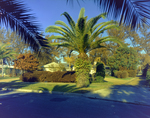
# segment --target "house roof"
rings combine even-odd
[[[49,67],[54,66],[55,67],[59,67],[59,64],[55,62],[50,63],[43,66],[45,67]]]

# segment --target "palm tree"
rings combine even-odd
[[[54,36],[54,35],[49,38],[48,40],[57,39],[64,41],[63,43],[52,43],[48,45],[53,46],[58,46],[58,48],[62,46],[63,47],[69,48],[71,50],[70,53],[70,55],[72,51],[76,51],[79,53],[78,58],[80,58],[83,60],[88,60],[88,58],[87,53],[92,50],[97,48],[101,48],[104,47],[100,44],[107,41],[113,41],[120,44],[122,43],[115,38],[116,37],[111,37],[109,36],[103,37],[96,41],[94,41],[94,39],[105,31],[112,28],[119,28],[116,22],[112,21],[105,22],[99,23],[97,25],[97,21],[101,18],[105,18],[106,14],[106,13],[101,14],[95,17],[88,20],[87,19],[87,15],[86,17],[84,16],[85,10],[84,8],[81,8],[77,22],[77,23],[74,22],[70,15],[66,12],[65,12],[61,15],[64,15],[67,19],[70,26],[70,27],[65,23],[62,21],[57,21],[56,20],[55,25],[47,27],[46,29],[46,33],[47,32],[53,33],[52,32],[60,34],[61,35]],[[62,25],[60,26],[55,26],[57,25]]]
[[[0,24],[5,24],[6,27],[10,27],[11,29],[12,30],[17,32],[26,43],[30,45],[30,46],[33,50],[33,51],[37,52],[42,48],[40,47],[45,48],[43,47],[47,46],[47,42],[46,39],[43,38],[39,32],[40,31],[39,28],[38,24],[35,21],[35,17],[28,13],[29,9],[25,7],[25,6],[22,2],[15,0],[0,0]]]
[[[121,21],[122,22],[127,25],[129,25],[134,29],[139,27],[142,26],[143,23],[150,25],[150,0],[93,0],[93,2],[97,4],[97,5],[103,12],[107,12],[109,17],[111,18],[112,17],[118,20],[120,20],[119,21],[121,25]],[[73,4],[73,0],[67,0],[67,2],[72,2]],[[79,3],[80,3],[79,0],[75,0]],[[81,0],[83,1],[85,0]],[[145,18],[147,19],[144,19]]]
[[[0,59],[2,62],[2,78],[3,76],[3,59],[6,58],[14,58],[14,54],[16,54],[13,50],[8,47],[10,45],[8,44],[1,44],[0,47]]]

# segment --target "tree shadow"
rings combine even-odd
[[[53,88],[52,92],[55,91],[60,91],[61,89],[61,92],[65,92],[74,93],[82,93],[82,94],[90,92],[91,91],[85,90],[81,90],[81,89],[76,87],[76,85],[71,85],[68,84],[64,85],[57,85]]]
[[[19,89],[23,87],[29,86],[33,84],[35,84],[35,82],[18,82],[18,80],[13,80],[15,81],[7,82],[0,82],[0,88],[10,88]]]
[[[136,77],[139,77],[140,81],[139,82],[139,86],[142,86],[145,87],[143,86],[148,87],[149,86],[147,80],[146,82],[146,77],[141,75],[140,75]]]

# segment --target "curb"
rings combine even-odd
[[[47,93],[52,94],[65,95],[78,96],[85,97],[90,99],[94,99],[101,100],[110,101],[122,103],[131,104],[136,105],[149,106],[150,108],[150,105],[148,105],[142,102],[129,102],[118,100],[114,100],[106,99],[94,96],[95,95],[91,96],[91,95],[90,96],[85,94],[73,93],[62,92],[50,91],[35,90],[20,89],[8,88],[0,88],[0,90],[5,91],[16,91],[20,92],[33,93]],[[91,94],[92,94],[93,93],[89,93]]]

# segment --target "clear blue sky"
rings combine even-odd
[[[55,21],[60,20],[61,20],[67,23],[67,21],[65,17],[60,15],[64,12],[68,12],[72,18],[73,18],[75,22],[77,21],[79,12],[82,7],[86,8],[85,9],[85,16],[88,16],[88,18],[91,18],[96,16],[102,13],[101,11],[93,1],[94,0],[86,0],[84,3],[82,0],[78,0],[80,1],[80,5],[78,4],[76,0],[74,0],[74,4],[69,3],[65,2],[68,0],[23,0],[23,1],[26,5],[28,7],[31,9],[33,14],[37,17],[37,20],[40,24],[43,32],[46,28],[51,25],[54,25]],[[108,21],[108,19],[102,20],[104,19],[100,20],[99,21],[99,22]],[[111,20],[110,18],[109,20]]]

